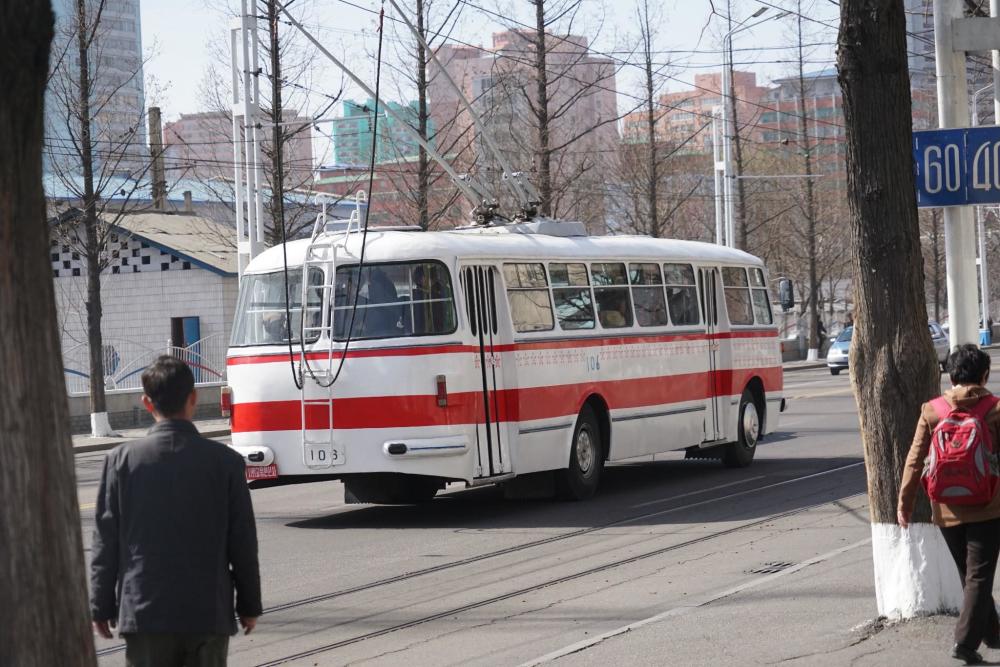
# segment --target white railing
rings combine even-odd
[[[223,334],[213,334],[185,347],[180,347],[169,345],[156,349],[125,339],[108,338],[103,340],[104,354],[104,386],[107,391],[141,389],[141,372],[161,355],[168,354],[182,359],[191,367],[198,385],[216,385],[225,384],[227,340]],[[89,394],[89,352],[87,343],[81,343],[63,351],[64,373],[68,395]]]

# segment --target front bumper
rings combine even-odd
[[[848,362],[848,358],[842,357],[843,358],[829,359],[827,361],[827,367],[834,369],[847,369],[849,364]]]

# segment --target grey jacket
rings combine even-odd
[[[96,527],[93,535],[91,574],[91,609],[94,620],[117,620],[120,633],[189,633],[230,635],[236,632],[235,614],[257,617],[262,613],[255,523],[242,457],[222,444],[201,437],[192,423],[180,420],[169,420],[157,423],[143,439],[121,445],[107,455],[96,505]]]

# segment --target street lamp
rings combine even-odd
[[[722,161],[721,165],[716,160],[716,172],[722,166],[723,178],[722,207],[718,201],[719,196],[717,184],[716,193],[717,202],[716,213],[717,243],[735,247],[735,219],[733,207],[733,191],[738,174],[734,174],[732,140],[736,133],[732,70],[730,55],[733,34],[750,29],[766,21],[780,19],[789,13],[785,12],[747,25],[747,22],[760,17],[770,9],[764,5],[723,35],[722,108]]]

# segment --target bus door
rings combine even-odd
[[[501,351],[512,346],[512,335],[509,324],[503,315],[506,311],[504,298],[497,268],[490,265],[474,265],[462,267],[461,280],[466,302],[466,310],[476,347],[474,363],[480,394],[474,402],[476,409],[476,437],[477,453],[475,478],[489,478],[513,472],[510,454],[508,429],[510,421],[507,403],[505,373]]]
[[[704,441],[709,442],[719,440],[724,437],[722,418],[722,402],[726,397],[720,396],[720,379],[719,375],[720,353],[720,342],[717,335],[719,330],[719,270],[715,268],[699,268],[699,275],[700,296],[707,337],[708,399],[707,397]]]

